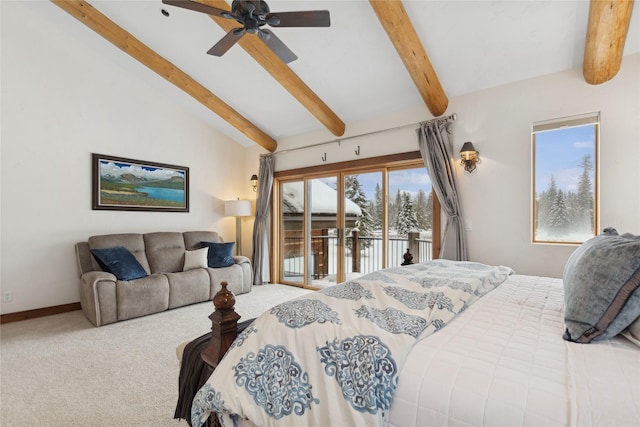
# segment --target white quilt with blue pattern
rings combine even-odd
[[[300,426],[382,426],[387,424],[389,410],[398,382],[398,375],[412,346],[419,340],[437,331],[481,297],[502,283],[513,271],[507,267],[486,265],[477,263],[437,260],[426,263],[382,270],[278,305],[263,314],[241,333],[207,382],[195,396],[192,407],[192,426],[202,426],[212,410],[219,413],[223,426],[234,426],[241,417],[257,425]]]

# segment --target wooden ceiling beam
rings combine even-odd
[[[239,40],[238,44],[250,55],[277,81],[335,136],[342,136],[345,131],[345,124],[304,82],[300,77],[296,74],[283,62],[255,35],[246,35]],[[226,32],[241,26],[235,20],[209,16]],[[232,10],[225,0],[198,0],[199,3],[226,10]]]
[[[397,0],[370,0],[370,3],[383,27],[401,58],[404,64],[420,93],[430,112],[436,117],[443,115],[448,106],[448,99],[442,87],[435,71],[419,38],[412,23],[407,14],[401,1]]]
[[[259,145],[272,152],[277,149],[277,142],[272,138],[199,83],[106,17],[86,1],[74,0],[50,0],[55,4],[70,14],[122,50],[194,98],[233,126]]]
[[[610,80],[617,74],[620,68],[627,34],[629,28],[633,5],[633,0],[591,0],[583,63],[583,75],[587,83],[597,85]]]

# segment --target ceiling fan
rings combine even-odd
[[[293,61],[298,58],[284,43],[269,30],[261,27],[268,25],[274,27],[330,27],[330,16],[328,10],[310,11],[302,11],[271,13],[269,7],[265,1],[259,0],[233,0],[231,12],[189,0],[161,0],[165,4],[175,6],[223,18],[236,20],[243,27],[231,30],[206,53],[211,55],[222,56],[247,33],[256,34],[285,64]]]

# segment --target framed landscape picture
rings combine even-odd
[[[189,212],[189,168],[180,166],[157,163],[96,154],[92,154],[93,175],[92,188],[93,210],[129,210],[175,212]]]

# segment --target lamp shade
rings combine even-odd
[[[250,200],[231,200],[229,201],[225,201],[225,216],[229,217],[230,216],[240,217],[252,215],[251,202]]]
[[[462,147],[460,151],[460,154],[463,159],[468,160],[476,156],[477,152],[475,148],[471,142],[465,142]]]

